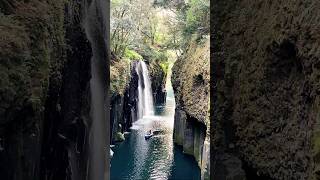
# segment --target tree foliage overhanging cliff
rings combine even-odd
[[[128,57],[128,50],[133,50],[139,53],[146,59],[166,60],[166,50],[173,50],[177,52],[177,55],[181,54],[185,49],[192,36],[196,35],[199,38],[196,40],[201,40],[204,35],[208,35],[210,27],[209,22],[210,18],[209,7],[210,2],[207,0],[192,0],[188,2],[177,3],[176,1],[162,1],[134,0],[130,1],[120,0],[112,0],[111,31],[111,49],[114,54],[119,57]]]
[[[169,63],[181,56],[188,53],[187,52],[191,42],[195,42],[201,44],[206,40],[209,33],[209,0],[193,0],[186,2],[178,3],[174,1],[165,1],[133,0],[129,1],[123,0],[111,0],[111,27],[110,31],[111,39],[111,50],[114,56],[111,60],[111,86],[114,92],[120,92],[124,90],[126,84],[128,83],[127,73],[121,75],[122,69],[128,69],[131,60],[143,60],[148,62],[150,70],[152,76],[156,75],[162,72],[166,74],[168,69]],[[114,79],[112,77],[122,77],[122,80]]]
[[[166,49],[163,48],[167,35],[167,31],[163,23],[164,21],[161,13],[161,8],[154,7],[151,1],[145,0],[135,0],[131,1],[119,0],[113,0],[111,3],[111,51],[114,56],[111,60],[111,91],[117,94],[124,91],[125,88],[129,81],[128,73],[120,73],[125,69],[129,72],[131,60],[143,60],[148,62],[151,74],[152,77],[156,71],[155,75],[164,74],[159,71],[166,72],[168,66],[167,63],[169,54]]]

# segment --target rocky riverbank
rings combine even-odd
[[[179,145],[183,146],[184,153],[194,156],[201,170],[202,178],[209,179],[209,161],[210,145],[209,147],[210,138],[209,103],[209,82],[210,78],[209,76],[210,72],[209,57],[209,41],[207,38],[205,41],[199,44],[194,41],[191,42],[187,53],[179,58],[175,63],[172,69],[172,83],[174,91],[176,103],[175,117],[174,120],[174,142]]]

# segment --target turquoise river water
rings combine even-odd
[[[158,180],[170,179],[175,180],[200,180],[200,170],[196,162],[192,156],[187,155],[182,153],[182,147],[178,146],[173,143],[173,126],[175,105],[173,91],[170,83],[170,87],[167,90],[167,100],[165,106],[155,106],[155,116],[144,117],[138,121],[134,122],[130,132],[125,134],[125,141],[116,144],[112,149],[114,152],[111,162],[110,172],[111,172],[110,180],[147,180],[151,179]],[[163,132],[150,138],[151,139],[145,140],[144,136],[149,129],[161,129]]]

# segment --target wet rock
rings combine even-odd
[[[110,139],[111,141],[117,137],[117,133],[119,132],[123,132],[124,130],[121,124],[125,124],[124,119],[124,97],[120,95],[117,95],[119,96],[113,98],[110,105],[111,105],[110,114],[111,123],[110,124],[111,130],[111,134]]]
[[[207,137],[204,142],[203,145],[201,159],[200,167],[201,169],[201,180],[208,179],[210,179],[210,148],[210,138]]]
[[[202,166],[206,166],[207,162],[209,164],[207,161],[209,161],[209,159],[205,162],[201,162],[204,157],[205,156],[209,156],[209,147],[210,149],[209,143],[209,139],[210,138],[206,137],[206,128],[203,124],[199,123],[196,126],[195,124],[194,133],[194,150],[193,154],[198,164],[201,169],[202,165],[202,163],[206,163]],[[205,151],[205,149],[205,140],[207,140],[207,146]],[[207,153],[206,151],[207,149]]]
[[[179,145],[183,145],[184,139],[184,133],[185,125],[187,117],[186,113],[184,111],[177,109],[175,110],[174,125],[173,135],[174,137],[174,142],[178,144]]]
[[[193,122],[186,120],[185,125],[184,131],[183,146],[183,152],[187,154],[193,155],[194,153],[194,142],[195,130],[193,126]]]

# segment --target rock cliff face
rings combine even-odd
[[[86,179],[87,175],[88,155],[88,134],[90,127],[90,96],[89,92],[90,68],[90,60],[92,56],[92,49],[85,32],[83,25],[84,17],[88,8],[94,1],[69,0],[69,1],[60,0],[47,2],[37,0],[23,1],[17,0],[9,1],[5,0],[0,2],[0,39],[0,67],[1,71],[0,90],[0,175],[1,179],[25,180],[48,179]],[[95,38],[102,38],[98,34]]]
[[[226,1],[213,3],[212,13],[214,18],[211,22],[213,26],[213,70],[213,91],[217,92],[213,102],[214,106],[213,129],[212,134],[214,147],[213,152],[215,164],[213,168],[216,179],[228,178],[249,179],[319,179],[320,168],[319,163],[320,145],[319,141],[320,103],[320,75],[319,32],[320,3],[314,0],[298,1],[231,1]]]
[[[111,124],[112,132],[110,137],[112,142],[119,141],[125,139],[118,137],[123,135],[118,133],[125,133],[123,132],[128,131],[132,124],[136,119],[137,115],[136,116],[137,100],[138,94],[137,90],[138,84],[138,76],[135,70],[136,65],[136,61],[131,62],[130,64],[124,65],[124,60],[120,60],[113,65],[111,65],[111,84],[123,83],[121,87],[114,90],[111,95]],[[112,75],[116,70],[122,73],[114,76]],[[124,78],[120,80],[118,77]],[[123,71],[119,71],[121,68]],[[121,63],[123,65],[118,65]]]
[[[149,64],[151,83],[152,81],[152,87],[154,103],[156,105],[165,104],[166,100],[166,92],[165,88],[166,80],[166,72],[164,72],[160,65],[156,61],[152,61],[150,65]]]
[[[46,3],[34,0],[29,2],[17,1],[1,1],[0,28],[1,39],[0,44],[1,48],[0,59],[1,59],[0,66],[1,70],[0,97],[1,101],[0,110],[0,132],[1,144],[0,159],[1,163],[0,168],[0,177],[4,179],[39,179],[41,146],[42,139],[44,118],[46,113],[45,107],[50,105],[46,103],[48,91],[51,99],[60,89],[62,80],[61,75],[63,60],[66,55],[64,40],[63,17],[64,12],[61,0],[54,3]],[[58,108],[55,103],[54,109]]]
[[[209,62],[209,39],[203,44],[196,44],[195,42],[191,43],[187,53],[178,59],[175,63],[172,69],[172,83],[175,95],[176,107],[174,121],[174,142],[179,145],[182,145],[184,153],[193,155],[198,163],[201,170],[202,178],[209,179],[209,154],[210,150],[209,146],[210,138],[209,127],[210,129],[209,116],[209,79],[210,81],[209,73],[210,69]]]

